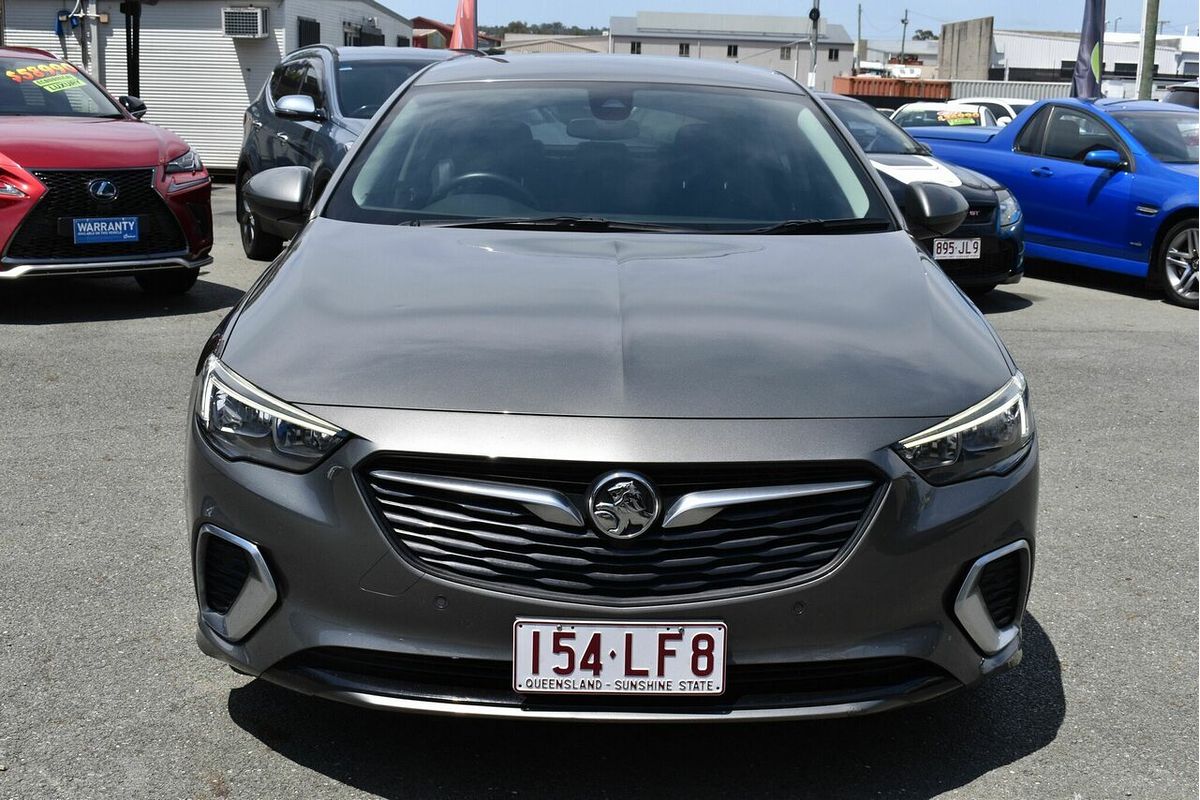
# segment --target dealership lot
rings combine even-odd
[[[1197,341],[1195,312],[1165,304],[1133,282],[1039,266],[1037,275],[980,301],[1031,382],[1042,446],[1042,496],[1038,558],[1022,667],[979,688],[912,710],[854,720],[761,726],[578,726],[485,722],[377,714],[308,699],[237,675],[198,653],[193,641],[195,608],[183,520],[181,455],[189,381],[202,341],[263,267],[242,258],[230,187],[215,191],[216,261],[189,296],[166,301],[146,297],[130,279],[0,287],[0,502],[5,560],[0,605],[0,797],[283,797],[742,796],[1026,798],[1193,797],[1196,783]]]

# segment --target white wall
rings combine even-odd
[[[360,0],[285,0],[288,25],[284,35],[288,51],[298,48],[298,27],[297,18],[302,17],[316,20],[320,25],[321,42],[339,47],[343,45],[344,22],[362,26],[365,18],[377,18],[379,28],[383,31],[385,46],[396,46],[398,36],[403,36],[411,40],[412,28],[395,17],[385,15],[376,7]]]
[[[724,61],[778,71],[790,77],[797,75],[800,83],[805,85],[811,62],[810,52],[806,43],[792,46],[792,60],[786,61],[780,59],[780,44],[766,45],[761,42],[730,40],[720,41],[693,39],[638,38],[637,36],[613,36],[613,54],[630,55],[630,42],[641,41],[641,56],[679,56],[679,43],[690,42],[690,57]],[[816,89],[823,91],[832,90],[832,77],[849,73],[853,64],[853,49],[849,44],[832,48],[839,51],[837,61],[829,61],[829,46],[818,44]],[[727,57],[727,46],[731,44],[738,44],[738,57]]]

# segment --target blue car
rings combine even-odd
[[[1197,186],[1198,120],[1195,112],[1175,105],[1147,101],[1054,99],[1037,103],[1004,128],[929,127],[908,129],[908,133],[928,145],[936,156],[985,174],[1007,186],[1017,198],[1025,215],[1026,255],[1148,278],[1173,302],[1196,309],[1198,297]]]

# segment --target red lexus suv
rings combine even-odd
[[[25,277],[52,275],[97,276],[133,275],[147,292],[162,294],[184,293],[195,283],[200,268],[212,262],[211,178],[195,152],[178,135],[140,120],[147,107],[136,97],[114,98],[73,65],[43,50],[0,46],[0,284]]]

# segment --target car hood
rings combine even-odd
[[[532,414],[676,418],[946,417],[972,405],[1000,387],[1012,373],[990,325],[904,232],[827,236],[699,236],[391,227],[316,219],[296,241],[287,257],[251,291],[227,338],[221,359],[245,378],[282,399],[301,404]]]
[[[166,130],[138,120],[58,117],[0,117],[0,151],[25,168],[68,169],[109,169],[156,166],[187,152],[188,146],[182,139]]]
[[[867,154],[872,164],[884,177],[885,181],[905,185],[916,182],[934,183],[953,188],[965,187],[980,190],[994,190],[1002,188],[999,183],[977,172],[926,155],[914,154],[879,154]]]

